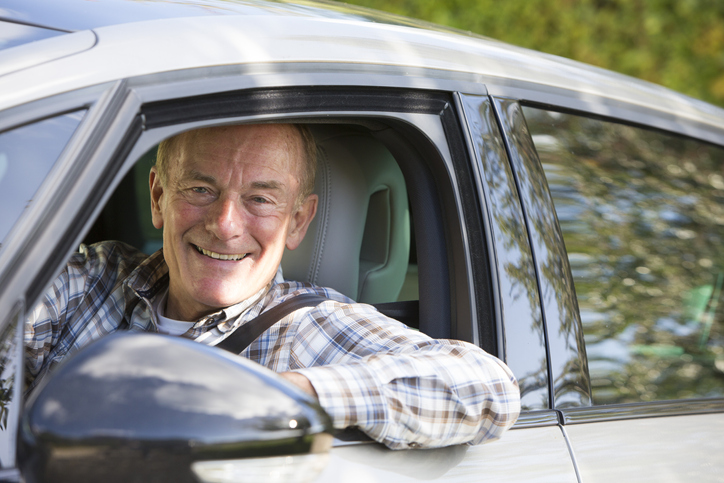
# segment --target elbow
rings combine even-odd
[[[488,388],[488,396],[482,409],[481,422],[481,430],[478,437],[472,444],[476,444],[494,441],[501,438],[504,433],[514,425],[518,418],[521,408],[519,387],[517,381],[510,371],[506,369],[506,377],[501,378]]]

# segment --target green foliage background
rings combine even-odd
[[[517,45],[570,58],[654,82],[708,102],[724,106],[724,0],[347,0],[347,3],[363,6],[420,19],[486,36]]]

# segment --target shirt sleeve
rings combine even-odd
[[[463,443],[474,444],[497,439],[516,421],[520,410],[520,396],[517,382],[508,367],[498,359],[471,344],[460,341],[433,339],[377,312],[373,307],[362,304],[342,304],[330,301],[319,306],[306,314],[291,349],[291,368],[307,377],[317,392],[321,406],[330,414],[336,428],[355,426],[392,449],[436,447]]]
[[[24,341],[25,351],[26,381],[31,388],[55,365],[72,349],[85,345],[88,341],[81,336],[81,331],[91,324],[91,319],[107,301],[114,288],[128,273],[143,255],[131,248],[118,242],[103,242],[92,246],[81,245],[79,252],[73,254],[63,270],[46,291],[26,317]],[[121,302],[112,307],[115,312],[110,314],[108,309],[100,313],[99,317],[109,319],[118,318],[118,313],[122,313]],[[98,326],[97,331],[102,331],[103,327]]]

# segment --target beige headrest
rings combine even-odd
[[[360,302],[375,303],[395,301],[403,284],[409,260],[410,238],[409,210],[404,178],[395,160],[385,147],[371,136],[355,130],[316,126],[313,131],[319,148],[318,165],[315,192],[319,197],[318,211],[301,245],[294,251],[286,250],[282,262],[285,278],[333,288]]]

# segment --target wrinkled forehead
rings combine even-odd
[[[246,125],[211,127],[186,132],[179,135],[170,157],[169,172],[178,169],[177,163],[182,160],[185,164],[191,161],[197,166],[222,160],[235,160],[257,164],[261,166],[294,174],[298,182],[301,176],[304,152],[303,143],[300,133],[293,125],[281,124],[264,124],[262,125]]]

